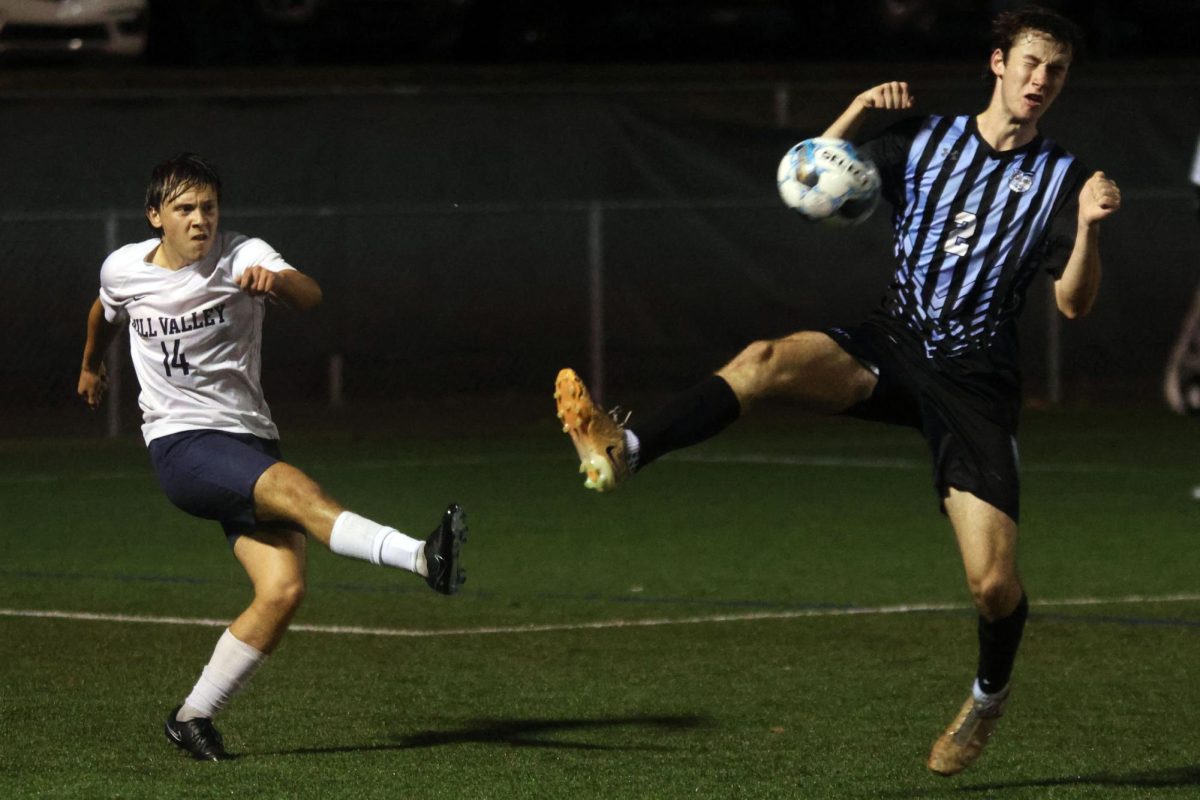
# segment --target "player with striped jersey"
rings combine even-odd
[[[428,538],[416,539],[343,508],[304,473],[281,458],[276,428],[259,383],[262,324],[268,299],[301,312],[316,307],[323,298],[318,283],[291,265],[264,240],[219,230],[221,181],[214,167],[195,154],[184,154],[154,167],[146,195],[145,214],[157,236],[119,248],[106,259],[101,270],[99,296],[90,310],[78,391],[92,408],[100,406],[106,383],[102,357],[122,326],[128,326],[144,421],[143,434],[160,484],[173,504],[193,515],[220,522],[232,551],[249,576],[254,592],[252,603],[225,630],[191,692],[168,716],[164,728],[168,740],[196,759],[220,761],[231,757],[212,721],[279,644],[305,593],[306,540],[310,536],[338,554],[419,574],[437,593],[454,594],[465,578],[458,561],[466,530],[462,508],[451,503]]]
[[[1038,132],[1039,121],[1061,91],[1081,37],[1074,23],[1046,9],[1027,8],[996,17],[991,57],[992,96],[979,115],[919,117],[900,121],[859,149],[876,164],[893,211],[895,272],[881,308],[861,324],[752,343],[724,367],[647,418],[625,425],[597,410],[580,378],[569,368],[559,373],[555,393],[559,416],[576,447],[590,488],[606,492],[667,452],[713,437],[760,401],[782,399],[817,412],[848,415],[916,428],[929,444],[937,498],[956,535],[978,619],[979,659],[975,682],[958,715],[932,747],[926,766],[943,776],[961,772],[977,758],[1005,708],[1011,674],[1029,606],[1016,567],[1019,484],[1016,432],[1021,400],[1015,325],[1027,288],[1039,271],[1052,275],[1058,309],[1071,319],[1089,312],[1100,284],[1099,224],[1120,207],[1120,190],[1100,171],[1089,176],[1075,158]],[[822,136],[852,139],[866,116],[877,111],[910,109],[914,99],[906,82],[883,83],[858,95]]]

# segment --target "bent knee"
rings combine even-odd
[[[743,369],[760,370],[770,365],[774,358],[777,348],[777,342],[773,340],[760,340],[753,342],[744,348],[734,360],[732,366]]]
[[[781,340],[759,340],[751,343],[742,350],[722,373],[728,373],[735,377],[750,394],[757,394],[767,390],[771,385],[779,380],[784,361],[781,357]]]
[[[974,604],[979,613],[988,620],[1001,619],[1010,615],[1019,603],[1022,591],[1019,581],[1014,576],[996,571],[969,583]]]
[[[254,495],[257,502],[272,505],[284,505],[293,504],[308,496],[320,493],[320,487],[302,471],[283,461],[278,461],[261,474],[254,486]]]
[[[288,614],[294,613],[301,605],[306,594],[306,585],[303,579],[273,581],[257,588],[256,593],[256,599],[281,613]]]

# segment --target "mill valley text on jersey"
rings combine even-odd
[[[220,303],[213,307],[191,312],[179,317],[167,317],[163,316],[138,318],[131,318],[130,325],[136,334],[144,338],[155,338],[161,335],[172,336],[203,328],[225,323],[225,303]]]

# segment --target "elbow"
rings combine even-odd
[[[1059,309],[1060,313],[1068,320],[1076,320],[1084,316],[1086,312],[1080,310],[1072,307],[1065,307],[1060,304]]]
[[[1054,295],[1055,303],[1060,313],[1069,320],[1079,319],[1087,315],[1093,308],[1097,293],[1094,288],[1082,287],[1076,287],[1069,289],[1060,285],[1056,285]]]
[[[294,299],[288,306],[295,311],[306,312],[315,308],[321,304],[323,298],[321,292],[318,290],[311,293],[307,293]]]
[[[290,306],[297,311],[307,311],[315,308],[323,302],[323,292],[319,284],[309,276],[300,276],[292,286],[290,293]]]
[[[1079,319],[1087,315],[1092,309],[1092,303],[1079,301],[1073,299],[1059,298],[1057,304],[1058,309],[1063,316],[1069,320],[1074,320]]]
[[[303,292],[298,294],[293,304],[294,308],[299,311],[308,311],[315,308],[321,304],[323,300],[323,293],[319,286],[314,283]]]

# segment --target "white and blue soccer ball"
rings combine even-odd
[[[834,225],[853,225],[863,221],[871,214],[878,202],[881,184],[877,169],[871,162],[860,157],[851,143],[840,139],[819,137],[804,140],[790,148],[780,162],[777,174],[777,186],[783,202],[809,220]]]

